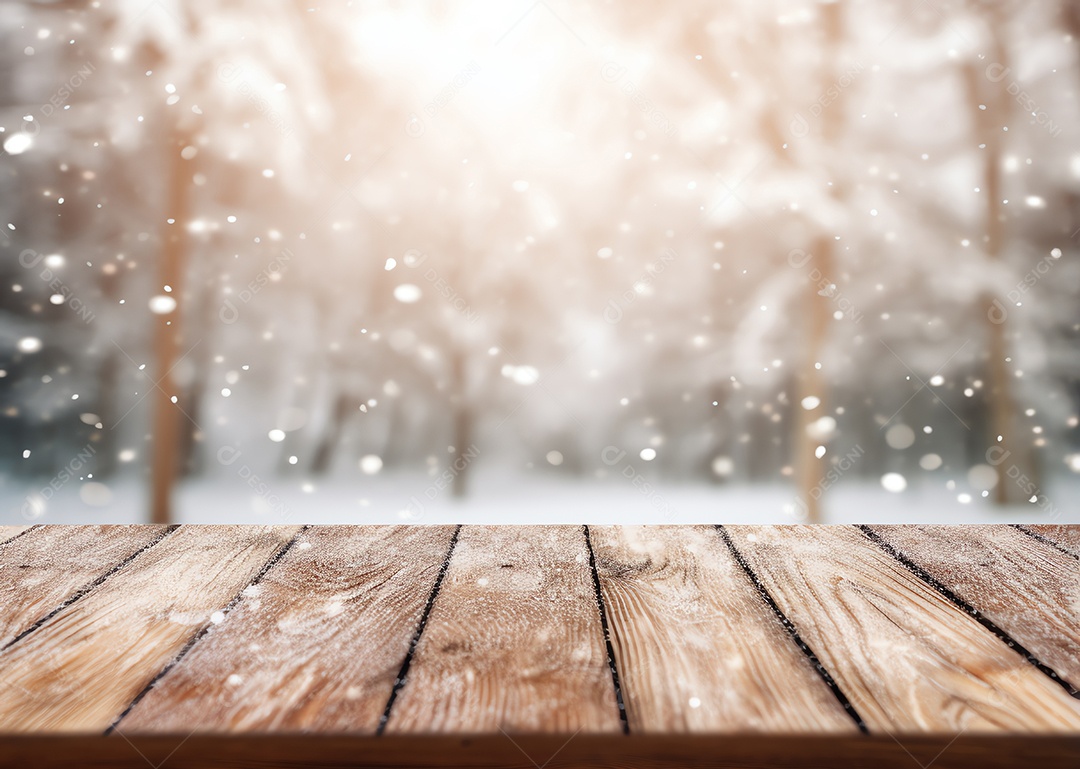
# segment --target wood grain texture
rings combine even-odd
[[[1076,688],[1080,688],[1080,565],[1076,559],[1009,526],[883,526],[870,527],[877,534],[960,598],[981,613]]]
[[[0,731],[104,730],[197,633],[210,623],[212,614],[223,609],[296,532],[300,527],[241,526],[183,526],[130,562],[85,597],[47,621],[41,627],[0,654]]]
[[[211,628],[177,666],[150,691],[120,724],[125,734],[150,731],[347,730],[353,733],[374,733],[438,573],[446,557],[454,527],[325,527],[308,529],[280,562],[248,590],[222,623]]]
[[[589,527],[631,732],[710,731],[857,732],[857,726],[792,639],[711,526]]]
[[[41,526],[6,544],[0,552],[0,641],[0,649],[10,644],[12,640],[82,591],[90,588],[93,583],[125,560],[162,537],[166,529],[160,526],[70,526],[48,525]]]
[[[329,734],[274,734],[194,735],[69,736],[0,735],[0,769],[69,769],[76,766],[97,769],[273,769],[361,769],[430,769],[434,767],[464,767],[470,769],[663,769],[690,767],[717,769],[812,769],[850,767],[854,769],[1012,769],[1018,767],[1044,769],[1074,769],[1080,761],[1080,739],[1074,736],[992,735],[904,735],[897,740],[888,735],[714,735],[692,734],[656,735],[603,735],[582,733],[569,740],[567,735],[515,735],[512,740],[500,734],[457,736],[412,735],[364,737]]]
[[[1025,524],[1023,528],[1036,533],[1054,542],[1072,554],[1080,557],[1080,525],[1043,525]]]
[[[1000,730],[1067,731],[1080,729],[1080,703],[1006,645],[852,526],[730,526],[728,530],[736,547],[829,671],[871,729],[893,731],[971,732]]]
[[[30,525],[23,526],[9,525],[0,526],[0,545],[18,536],[33,527]]]
[[[390,712],[387,732],[565,732],[618,732],[621,726],[582,527],[561,526],[463,527],[426,628],[418,644],[406,682]]]

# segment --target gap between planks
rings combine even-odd
[[[589,528],[630,729],[634,733],[858,733],[857,725],[822,680],[809,659],[797,647],[722,540],[715,526],[598,526]]]
[[[307,530],[287,555],[255,586],[245,589],[241,599],[146,696],[122,723],[126,734],[201,731],[255,732],[293,731],[344,732],[373,736],[441,566],[445,561],[454,526],[398,526],[315,526]]]
[[[1071,696],[1080,699],[1080,693],[1074,685],[997,623],[946,585],[915,560],[918,555],[905,553],[903,547],[892,541],[876,529],[867,525],[856,526],[873,542],[960,609],[965,612],[996,636],[1008,647],[1020,655],[1023,659],[1063,688]],[[1068,556],[1074,556],[1058,547],[1052,542],[1026,531],[1018,526],[1010,526],[1008,530],[1017,530],[1032,537],[1036,541]],[[892,528],[884,525],[883,529],[887,532]],[[918,530],[924,527],[914,526],[913,530]]]
[[[795,625],[785,614],[768,590],[764,583],[757,575],[736,547],[729,534],[722,524],[714,526],[729,551],[761,598],[782,624],[790,639],[808,659],[817,673],[845,711],[853,720],[861,733],[866,734],[869,730],[861,715],[814,651],[799,633]]]
[[[473,733],[484,732],[529,733],[622,732],[593,582],[589,572],[587,543],[582,526],[477,526],[463,527],[426,628],[416,646],[407,681],[392,709],[385,733]]]
[[[384,733],[394,704],[399,693],[406,683],[409,669],[431,612],[439,593],[449,567],[463,525],[458,524],[453,533],[448,549],[418,623],[412,637],[404,659],[397,675],[376,730],[376,735],[381,737]]]
[[[0,526],[0,546],[17,539],[31,530],[37,528],[41,524],[25,525],[20,526],[14,525],[8,525]]]
[[[1074,524],[1023,524],[1025,529],[1039,534],[1054,542],[1059,547],[1074,555],[1080,557],[1080,525]]]
[[[1075,701],[1045,676],[1003,648],[1002,640],[902,563],[850,526],[731,526],[750,551],[744,558],[775,595],[775,600],[816,649],[872,731],[906,731],[1028,729],[1051,732],[1076,727],[1080,713]]]
[[[35,632],[0,655],[0,685],[9,691],[0,701],[0,721],[9,731],[51,730],[105,731],[148,682],[239,588],[244,586],[300,527],[233,526],[177,528],[157,546],[147,549],[82,599],[48,620]]]
[[[1043,531],[1037,530],[1026,525],[1018,524],[1010,524],[1011,527],[1022,533],[1075,559],[1080,560],[1080,552],[1070,549],[1064,544],[1046,535]],[[1057,526],[1039,526],[1039,529],[1046,530],[1058,530],[1063,527]]]
[[[105,729],[104,734],[108,735],[118,730],[119,724],[159,681],[181,661],[210,628],[210,623],[201,627],[185,644],[173,659],[164,666],[143,688],[112,723]],[[221,611],[226,617],[248,588],[259,583],[263,578],[285,555],[292,548],[299,538],[310,526],[304,525],[275,553],[267,561],[250,581],[236,593]]]
[[[53,608],[14,635],[9,641],[0,646],[0,653],[18,643],[42,626],[51,619],[83,598],[142,554],[159,543],[179,527],[175,525],[163,527],[159,534],[127,555],[90,581],[80,586],[75,587],[74,591],[68,594]],[[29,527],[2,545],[7,545],[30,533],[46,531],[44,527]],[[78,532],[81,527],[75,527],[68,530]]]
[[[630,734],[630,728],[615,654],[600,580],[597,570],[595,554],[591,540],[589,526],[585,524],[582,528],[588,553],[590,570],[592,575],[594,591],[601,624],[602,631],[605,642],[609,667],[612,678],[616,701],[623,734]]]

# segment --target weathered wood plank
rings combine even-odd
[[[165,534],[167,528],[160,526],[69,526],[47,525],[38,528],[7,544],[0,552],[0,632],[0,650],[19,635],[105,576],[124,561],[159,539]]]
[[[466,527],[462,530],[443,583],[414,656],[406,681],[391,711],[386,732],[513,732],[546,731],[572,733],[578,731],[619,732],[621,725],[582,527],[558,526]]]
[[[883,526],[870,528],[941,584],[990,620],[1076,688],[1080,688],[1080,566],[1076,559],[1009,526],[995,525],[971,526]]]
[[[763,731],[795,732],[802,731],[858,732],[853,722],[730,553],[713,526],[622,527],[589,527],[631,732],[711,731],[716,732]]]
[[[82,599],[55,616],[30,635],[0,654],[0,731],[105,730],[150,681],[181,651],[185,644],[210,622],[287,542],[300,527],[240,526],[183,526],[130,562]]]
[[[1080,525],[1045,525],[1025,524],[1023,528],[1036,533],[1052,541],[1073,554],[1080,557]]]
[[[847,695],[871,730],[904,731],[987,731],[1002,730],[1063,731],[1080,729],[1080,703],[1004,644],[998,638],[851,526],[730,526],[728,530],[736,547]]]
[[[123,732],[303,729],[313,731],[347,730],[352,733],[374,733],[381,717],[440,568],[446,557],[454,527],[326,527],[307,529],[285,557],[256,585],[250,588],[221,624],[211,628],[175,668],[155,685],[119,725]]]
[[[10,525],[0,526],[0,545],[18,536],[32,527],[31,525],[22,526]]]

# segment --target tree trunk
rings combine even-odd
[[[987,370],[988,441],[990,446],[998,446],[1011,452],[1009,461],[996,464],[998,477],[993,496],[996,503],[1003,505],[1019,499],[1020,488],[1012,483],[1007,473],[1010,467],[1017,466],[1028,476],[1029,447],[1014,446],[1014,409],[1009,368],[1005,360],[1008,355],[1007,326],[1007,305],[993,293],[987,292],[981,296],[977,306],[987,335]],[[984,68],[984,62],[972,60],[965,67],[964,72],[967,89],[967,107],[976,124],[977,140],[983,147],[984,158],[982,187],[985,198],[985,248],[988,259],[994,262],[1002,261],[1006,234],[1002,208],[1003,186],[1001,174],[1003,126],[1008,125],[1009,105],[1006,82],[991,82]],[[1007,73],[1007,53],[999,35],[1003,23],[996,12],[991,14],[988,33],[991,39],[992,65],[997,64]]]
[[[804,317],[806,321],[804,356],[800,363],[799,390],[793,407],[796,413],[794,449],[796,453],[794,467],[796,486],[800,501],[806,508],[801,511],[808,523],[820,523],[822,519],[820,503],[821,483],[825,473],[825,462],[815,454],[819,442],[809,434],[809,427],[818,419],[828,413],[828,394],[825,379],[817,364],[821,362],[832,313],[829,299],[819,295],[819,282],[809,281],[806,296]],[[837,3],[821,6],[824,63],[821,72],[821,92],[826,93],[833,85],[835,70],[830,58],[841,51],[844,36],[842,10]],[[828,161],[827,173],[835,169],[830,156],[838,137],[842,121],[843,100],[839,96],[821,114],[821,148]],[[815,242],[812,252],[814,258],[810,264],[820,272],[822,281],[835,279],[833,239],[824,233]],[[810,396],[817,398],[819,403],[812,409],[803,408],[802,400]],[[832,182],[832,195],[839,197],[840,181],[834,178]]]
[[[105,348],[101,364],[97,372],[98,392],[94,410],[99,416],[104,428],[97,432],[100,436],[99,453],[97,457],[96,471],[99,477],[109,479],[117,472],[119,464],[118,450],[122,434],[116,428],[119,419],[122,415],[117,406],[117,394],[120,390],[126,365],[130,365],[116,344],[109,343]],[[122,294],[124,271],[117,269],[111,272],[99,273],[99,283],[104,306],[114,308]],[[115,341],[121,341],[109,332],[114,330],[109,319],[103,319],[106,331]]]
[[[455,450],[454,471],[452,489],[452,496],[456,498],[463,498],[467,493],[467,476],[471,459],[470,451],[472,432],[472,415],[471,410],[464,406],[460,405],[454,410],[454,442]]]
[[[323,475],[330,469],[334,452],[340,441],[343,426],[350,413],[350,400],[346,394],[342,393],[336,397],[330,421],[316,450],[312,464],[312,473],[319,475]]]
[[[97,432],[102,435],[100,451],[100,455],[97,459],[97,473],[102,478],[112,477],[118,469],[118,447],[120,435],[115,429],[119,416],[116,406],[116,394],[120,386],[124,360],[120,352],[114,348],[106,352],[99,371],[99,391],[96,410],[105,429]]]
[[[822,371],[816,366],[822,360],[831,312],[828,299],[818,294],[817,283],[811,282],[806,294],[803,316],[806,320],[804,356],[800,363],[797,394],[794,403],[796,432],[793,447],[796,453],[794,465],[795,480],[799,498],[804,508],[800,511],[808,523],[820,523],[822,519],[820,503],[820,485],[825,473],[825,462],[815,454],[819,441],[810,435],[812,424],[827,413],[827,386]],[[815,244],[812,263],[827,280],[833,274],[831,238],[822,235]],[[803,401],[809,397],[817,398],[819,402],[813,409],[804,408]]]
[[[198,474],[203,468],[203,458],[201,450],[203,437],[200,426],[206,393],[209,383],[212,349],[210,344],[202,343],[189,355],[195,372],[184,391],[185,410],[188,418],[183,421],[179,432],[178,463],[180,477],[185,478]],[[188,328],[198,323],[195,334],[205,335],[216,319],[216,306],[212,300],[216,295],[213,285],[204,283],[198,305],[189,317]]]
[[[469,403],[467,388],[466,355],[459,351],[455,351],[451,363],[453,414],[452,436],[454,451],[454,458],[452,466],[454,471],[451,491],[453,498],[462,498],[466,495],[469,467],[472,460],[470,449],[472,442],[473,416]]]
[[[152,393],[153,415],[151,477],[151,522],[159,524],[169,523],[172,518],[171,496],[178,468],[177,449],[180,413],[171,399],[176,390],[172,375],[179,349],[181,310],[179,303],[184,262],[188,241],[186,227],[189,216],[189,184],[191,177],[190,164],[181,156],[181,151],[189,143],[184,132],[173,129],[166,140],[166,179],[168,184],[165,217],[174,223],[164,223],[162,248],[159,261],[159,285],[155,289],[163,291],[166,285],[171,287],[171,297],[177,300],[177,307],[171,312],[154,316],[155,377],[157,384]]]

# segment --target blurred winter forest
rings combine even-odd
[[[1076,520],[1080,475],[1080,48],[1080,9],[1074,2],[689,0],[672,5],[604,2],[257,2],[253,0],[8,1],[0,20],[0,523],[174,520],[505,521],[873,520]]]

